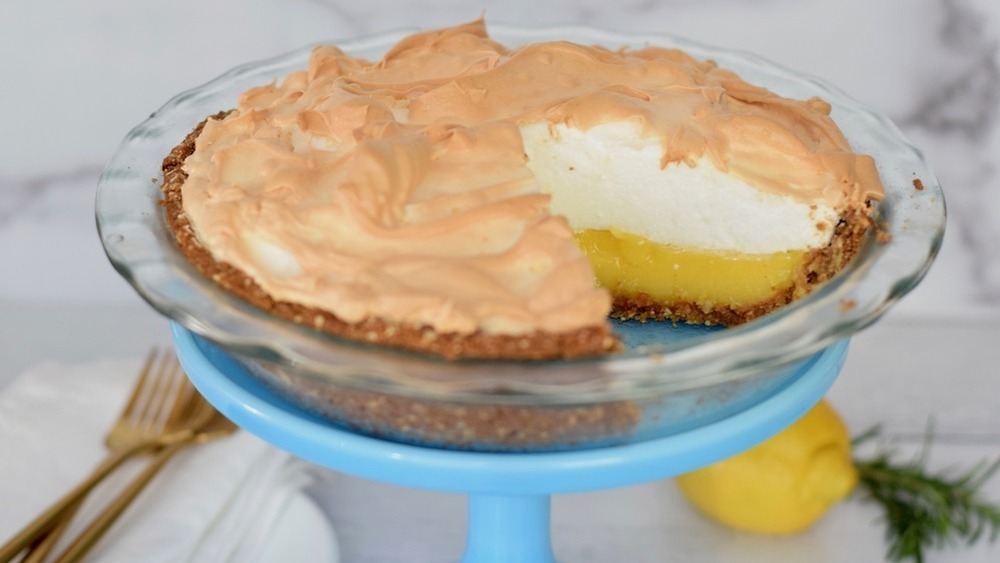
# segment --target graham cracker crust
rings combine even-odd
[[[623,400],[591,405],[543,406],[535,407],[501,404],[455,404],[396,396],[375,392],[333,387],[304,377],[282,378],[270,373],[260,380],[275,392],[290,399],[313,414],[354,431],[380,438],[429,446],[470,451],[525,452],[626,443],[640,422],[643,408],[638,402]]]

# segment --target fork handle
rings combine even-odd
[[[19,563],[43,563],[51,552],[55,547],[61,537],[69,527],[76,514],[83,503],[82,500],[65,510],[58,523],[54,526],[39,540],[30,546],[24,557]]]
[[[35,542],[54,527],[59,521],[64,511],[80,502],[97,484],[115,470],[127,459],[145,449],[149,448],[151,444],[146,443],[114,452],[105,458],[84,481],[79,484],[32,521],[0,548],[0,563],[6,563],[12,560],[27,547]]]
[[[144,471],[139,475],[87,526],[55,561],[59,563],[74,563],[82,559],[116,521],[130,504],[145,488],[162,467],[177,453],[184,448],[197,442],[195,435],[191,437],[168,445],[159,450]]]

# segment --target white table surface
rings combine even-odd
[[[945,247],[926,280],[886,318],[854,338],[848,363],[829,396],[855,433],[879,422],[903,453],[915,452],[930,418],[938,434],[929,462],[938,469],[1000,456],[1000,169],[1000,4],[994,0],[914,0],[903,3],[860,0],[674,0],[659,2],[632,0],[429,2],[298,0],[130,2],[103,0],[84,2],[5,2],[0,13],[0,99],[5,110],[0,136],[0,387],[30,365],[49,360],[76,362],[111,356],[139,357],[154,343],[169,343],[166,321],[143,304],[106,262],[93,226],[92,206],[97,175],[126,132],[175,93],[201,83],[242,62],[282,53],[309,43],[410,26],[428,28],[459,23],[485,12],[488,21],[541,25],[565,23],[680,35],[707,43],[751,51],[798,70],[821,76],[894,119],[926,154],[945,187],[950,215]],[[557,557],[566,562],[881,561],[885,546],[875,507],[854,499],[843,503],[806,534],[790,538],[765,538],[723,529],[693,513],[668,480],[599,492],[556,496],[553,502],[553,540]],[[325,510],[339,534],[344,562],[456,561],[464,541],[464,497],[404,488],[331,473],[309,492]],[[928,562],[1000,562],[1000,544],[931,552]],[[986,495],[1000,502],[1000,478],[986,486]]]

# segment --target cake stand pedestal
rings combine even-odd
[[[174,324],[172,328],[178,356],[193,384],[216,408],[244,429],[291,453],[321,465],[355,475],[401,485],[468,494],[468,531],[464,563],[554,563],[550,537],[551,494],[612,488],[674,476],[734,455],[772,436],[796,420],[823,397],[841,370],[847,349],[847,340],[840,341],[800,363],[784,388],[743,411],[722,420],[667,437],[618,446],[552,453],[494,453],[464,452],[408,445],[365,436],[340,428],[304,412],[268,390],[231,357],[207,341]]]

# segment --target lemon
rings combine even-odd
[[[704,468],[679,476],[677,482],[681,491],[688,501],[710,518],[737,529],[772,535],[788,535],[803,531],[813,524],[836,503],[847,496],[857,484],[858,474],[852,459],[850,435],[843,421],[824,399],[792,425],[770,439],[740,454]]]

